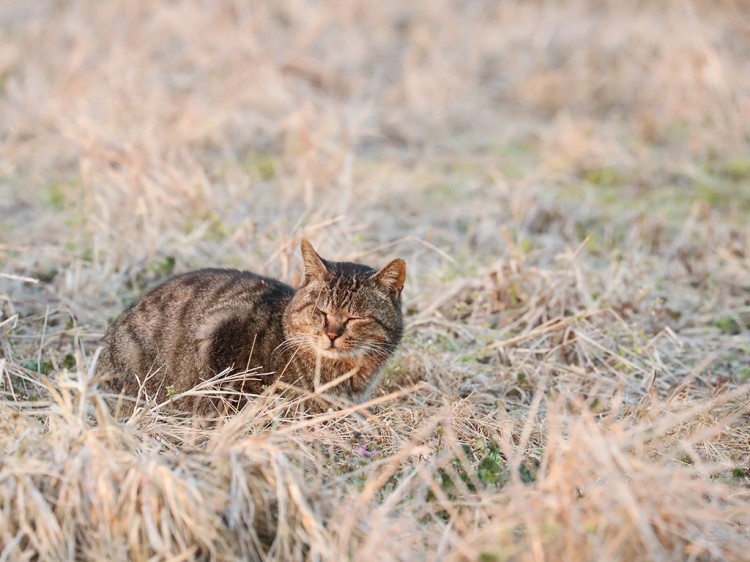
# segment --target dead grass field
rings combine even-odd
[[[750,3],[745,1],[557,2],[292,0],[199,2],[6,0],[0,11],[0,560],[356,560],[533,561],[750,560]],[[129,420],[115,421],[92,379],[98,339],[111,319],[142,291],[176,271],[219,265],[252,269],[293,283],[299,278],[298,242],[306,236],[327,256],[377,263],[400,255],[408,262],[407,335],[372,406],[317,415],[291,414],[284,397],[268,396],[208,429],[159,405]]]

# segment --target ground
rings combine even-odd
[[[742,560],[750,550],[750,62],[749,6],[744,2],[520,2],[448,1],[110,2],[41,0],[0,4],[0,504],[0,560],[126,559],[409,560]],[[317,414],[294,410],[294,398],[269,394],[237,414],[206,427],[159,404],[125,420],[116,417],[96,384],[97,341],[109,323],[135,296],[174,273],[205,266],[239,267],[298,283],[300,239],[309,238],[324,257],[380,265],[397,256],[407,260],[406,336],[371,404]]]

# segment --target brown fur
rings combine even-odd
[[[362,264],[322,260],[307,240],[301,246],[305,269],[304,283],[296,290],[278,281],[248,272],[224,269],[206,269],[175,276],[142,296],[117,319],[104,336],[100,364],[109,374],[108,386],[112,391],[135,397],[141,392],[159,401],[186,391],[228,369],[231,375],[254,369],[245,376],[232,377],[228,386],[236,392],[238,405],[244,402],[246,394],[257,394],[277,379],[310,391],[348,373],[350,377],[329,390],[355,401],[366,399],[377,383],[383,366],[401,339],[403,328],[400,294],[405,280],[406,268],[404,260],[394,260],[379,271]],[[183,397],[175,402],[176,406],[206,414],[218,410],[216,401],[205,398]]]

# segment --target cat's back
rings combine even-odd
[[[137,300],[123,313],[118,322],[138,315],[142,321],[149,322],[164,319],[178,313],[182,322],[190,320],[194,313],[202,314],[229,306],[250,306],[287,300],[293,296],[294,289],[279,281],[250,272],[233,269],[224,269],[213,268],[192,271],[174,276],[147,292]]]
[[[257,322],[264,322],[281,315],[294,294],[293,288],[279,281],[246,271],[213,268],[193,271],[174,276],[146,293],[129,306],[111,326],[105,335],[102,360],[105,367],[131,371],[147,371],[153,361],[160,356],[165,359],[187,353],[211,319],[239,315],[250,317]]]

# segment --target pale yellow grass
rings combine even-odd
[[[750,552],[750,225],[750,5],[746,2],[521,2],[447,1],[111,2],[0,2],[0,560],[639,560],[744,560]],[[124,420],[98,388],[95,373],[97,341],[111,319],[138,294],[173,272],[207,266],[243,267],[294,283],[299,279],[298,242],[306,236],[327,256],[378,264],[398,255],[408,262],[407,335],[371,405],[305,414],[305,399],[288,389],[260,397],[243,411],[207,424],[153,403]],[[194,392],[222,392],[208,383]]]

